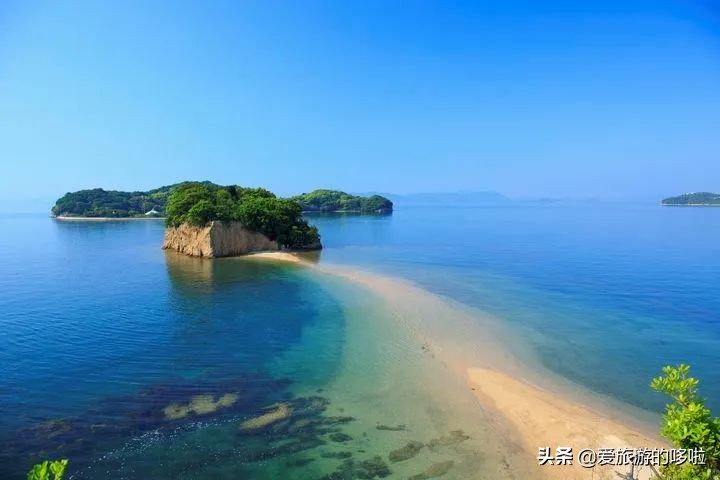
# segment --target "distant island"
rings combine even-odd
[[[129,192],[109,190],[105,190],[101,188],[90,189],[67,193],[57,200],[51,211],[54,217],[81,217],[96,218],[100,217],[119,218],[149,216],[164,216],[166,203],[171,193],[180,186],[189,182],[182,183],[165,186],[144,192],[140,191]]]
[[[297,201],[301,206],[302,210],[306,212],[344,212],[367,213],[388,213],[393,211],[393,202],[383,196],[377,195],[373,195],[366,197],[349,194],[341,191],[323,189],[319,189],[309,193],[305,193],[292,197],[291,200]]]
[[[56,217],[117,218],[165,217],[166,213],[166,205],[169,197],[177,189],[190,184],[195,185],[200,184],[215,188],[220,186],[208,181],[202,182],[183,182],[157,188],[152,190],[131,192],[108,190],[100,188],[82,190],[68,193],[56,201],[50,212]],[[289,199],[300,204],[302,212],[350,212],[367,214],[392,212],[393,202],[379,195],[363,196],[351,195],[341,191],[329,190],[317,190],[296,196]]]
[[[705,192],[698,192],[694,193],[689,193],[663,199],[661,204],[664,206],[720,206],[720,194]]]

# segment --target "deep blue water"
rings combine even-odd
[[[155,430],[162,421],[161,408],[173,402],[184,402],[194,394],[242,392],[235,413],[250,412],[285,396],[285,387],[298,378],[273,378],[266,366],[301,339],[303,327],[320,319],[329,327],[343,324],[338,301],[306,279],[301,269],[247,261],[239,268],[234,259],[210,261],[165,254],[159,247],[164,229],[161,221],[105,222],[56,222],[44,216],[1,217],[0,306],[0,478],[25,472],[31,461],[58,455],[70,457],[74,468],[86,464],[129,439]],[[318,366],[303,368],[302,376],[330,376],[343,339],[338,335],[317,353]],[[178,478],[171,469],[166,478]],[[101,478],[95,473],[81,478]]]
[[[122,472],[122,478],[217,478],[201,469],[218,457],[220,447],[162,471],[154,469],[163,452],[118,458],[104,455],[133,439],[167,428],[158,416],[165,404],[182,402],[196,394],[242,392],[236,405],[215,415],[245,415],[278,400],[291,398],[286,387],[311,379],[315,384],[331,378],[342,350],[342,302],[300,267],[228,260],[202,261],[161,252],[162,223],[154,221],[67,223],[33,215],[0,217],[0,472],[0,477],[19,478],[34,460],[61,455],[73,458],[74,478],[100,478],[98,471]],[[648,409],[659,410],[664,400],[648,391],[648,382],[665,363],[690,362],[712,407],[720,406],[720,208],[663,208],[652,205],[520,205],[499,207],[399,209],[390,216],[312,216],[325,245],[320,262],[347,264],[411,279],[426,288],[491,313],[517,333],[518,342],[532,349],[545,366],[587,387]],[[321,324],[328,332],[314,363],[284,366],[282,378],[270,366],[301,341],[304,327]],[[238,470],[238,478],[260,478],[249,470]],[[193,429],[193,425],[178,421],[172,428]],[[298,410],[308,399],[293,399]]]

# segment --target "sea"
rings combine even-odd
[[[68,479],[205,479],[476,478],[481,471],[489,478],[512,478],[503,468],[507,445],[493,438],[493,430],[460,379],[450,378],[381,297],[363,286],[328,272],[335,268],[402,280],[494,323],[506,333],[493,347],[528,355],[539,371],[549,372],[593,397],[648,414],[642,421],[658,422],[666,400],[648,386],[664,365],[687,363],[700,382],[700,393],[717,412],[720,403],[720,209],[664,207],[640,203],[514,203],[497,206],[407,206],[387,215],[313,214],[307,219],[319,228],[325,248],[311,260],[322,268],[241,258],[195,259],[160,250],[164,227],[161,220],[59,221],[42,214],[0,214],[0,479],[22,479],[33,464],[46,459],[68,458]],[[449,315],[437,313],[449,333],[463,328]]]

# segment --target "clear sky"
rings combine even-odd
[[[191,178],[264,187],[286,194],[322,187],[399,193],[490,189],[514,196],[653,198],[687,191],[720,190],[720,1],[608,0],[459,2],[364,1],[119,2],[2,0],[0,8],[0,200],[14,199],[24,206],[51,200],[66,191],[99,186],[118,189],[144,189]]]

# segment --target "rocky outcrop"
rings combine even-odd
[[[275,251],[280,250],[278,243],[271,240],[265,235],[244,228],[240,222],[224,222],[214,221],[205,227],[197,227],[186,224],[175,227],[167,227],[162,248],[174,250],[187,255],[198,257],[220,257],[241,255],[259,251]]]

